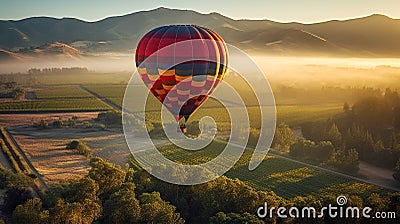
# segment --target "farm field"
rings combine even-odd
[[[253,171],[248,171],[248,162],[252,155],[251,150],[246,150],[240,159],[232,169],[225,174],[228,178],[237,178],[260,190],[273,191],[280,196],[287,198],[291,198],[297,196],[315,195],[317,197],[324,195],[325,191],[336,195],[349,194],[357,195],[363,198],[369,197],[371,193],[384,193],[388,191],[376,186],[355,181],[319,170],[308,167],[289,161],[271,156],[267,156],[257,169]],[[226,145],[220,142],[213,142],[204,149],[196,151],[185,150],[169,144],[164,145],[157,148],[161,153],[168,158],[178,163],[189,164],[199,164],[207,162],[219,155]]]
[[[48,100],[53,99],[57,99],[68,98],[66,99],[73,98],[93,98],[93,96],[89,93],[81,89],[79,86],[75,85],[68,85],[64,86],[54,85],[52,86],[44,86],[41,88],[36,90],[35,92],[38,99],[44,99]]]
[[[32,112],[55,111],[93,111],[108,110],[111,108],[87,92],[83,90],[78,86],[72,85],[67,86],[42,86],[35,89],[35,94],[37,98],[32,100],[27,100],[21,101],[17,100],[5,102],[0,103],[0,112]]]
[[[87,130],[78,128],[39,130],[27,127],[11,128],[11,132],[29,158],[48,184],[61,182],[67,179],[75,179],[84,175],[89,167],[88,160],[75,152],[65,149],[65,144],[72,139],[78,139],[86,143],[91,149],[94,155],[104,158],[123,167],[130,160],[131,156],[122,133],[116,130],[100,131]],[[273,191],[282,197],[289,198],[301,195],[305,196],[311,194],[317,196],[327,192],[335,194],[353,194],[365,198],[374,192],[383,193],[388,192],[375,186],[354,181],[319,170],[308,167],[289,161],[271,156],[267,156],[260,166],[254,171],[248,171],[248,162],[252,155],[251,150],[246,150],[240,159],[232,169],[225,174],[227,177],[239,179],[260,190]],[[174,161],[187,164],[199,164],[209,161],[219,155],[226,144],[219,142],[213,142],[203,150],[193,151],[177,148],[169,143],[163,145],[157,148],[163,155]]]
[[[126,84],[100,84],[96,85],[84,85],[86,88],[100,95],[101,96],[106,98],[115,104],[121,107],[122,107],[123,99],[126,87]]]
[[[57,74],[39,75],[35,75],[32,77],[38,84],[47,85],[53,85],[66,84],[70,85],[91,84],[98,84],[111,83],[116,84],[127,83],[131,75],[131,72],[123,72],[103,73],[93,72],[95,73],[78,74],[80,75],[75,74],[63,75]]]
[[[41,120],[53,121],[58,120],[66,120],[71,119],[75,116],[79,118],[81,120],[87,120],[92,119],[97,117],[99,112],[81,112],[67,113],[63,113],[59,112],[61,113],[35,113],[31,114],[27,113],[15,114],[0,114],[0,126],[7,127],[19,126],[26,125],[31,125],[35,122],[39,122]]]
[[[80,155],[75,151],[66,149],[66,143],[72,140],[69,138],[82,138],[86,136],[91,136],[97,132],[89,129],[40,129],[32,127],[32,120],[35,121],[45,118],[48,120],[70,119],[74,116],[83,121],[97,117],[98,113],[90,112],[92,113],[80,113],[68,114],[64,113],[48,114],[18,114],[14,115],[6,114],[0,114],[0,124],[7,127],[7,128],[18,144],[21,149],[35,168],[40,174],[47,185],[74,179],[78,179],[87,173],[89,166],[88,160],[84,156]]]
[[[44,176],[47,183],[55,183],[68,179],[77,179],[86,173],[88,168],[88,162],[86,158],[65,149],[65,144],[72,139],[78,139],[84,141],[92,150],[94,155],[104,158],[121,166],[128,162],[131,156],[122,132],[115,130],[56,129],[42,130],[35,130],[24,127],[16,127],[11,129],[12,133],[39,172]],[[261,190],[274,191],[279,195],[288,198],[300,195],[320,195],[327,192],[338,194],[355,194],[365,198],[374,192],[387,192],[379,187],[358,182],[278,158],[269,156],[265,160],[255,171],[249,171],[247,167],[251,152],[247,150],[234,168],[225,174],[227,177],[239,179]],[[39,112],[48,111],[98,111],[112,109],[110,107],[94,96],[80,87],[80,85],[105,98],[118,106],[122,106],[126,84],[117,82],[91,82],[74,83],[73,81],[62,84],[54,78],[53,83],[49,82],[45,85],[34,86],[36,99],[24,101],[1,102],[0,111],[7,112],[35,111]],[[276,96],[277,102],[277,123],[285,122],[292,127],[298,126],[305,122],[326,119],[342,111],[343,102],[329,102],[329,103],[298,101],[289,99],[285,97]],[[178,162],[189,163],[201,163],[209,161],[220,153],[224,145],[218,142],[214,142],[205,149],[193,152],[177,148],[168,144],[160,147],[160,151],[167,157]],[[228,131],[230,127],[230,118],[225,108],[215,100],[209,99],[201,108],[194,113],[189,122],[196,121],[205,116],[210,116],[214,118],[220,131]],[[6,126],[23,125],[42,119],[59,119],[56,115],[46,114],[38,114],[23,118],[24,122],[19,123],[22,118],[13,118],[6,115],[0,115],[0,123],[4,122]],[[260,111],[254,104],[254,97],[248,92],[244,91],[240,93],[247,99],[246,103],[251,127],[258,128],[260,121]],[[161,104],[151,95],[148,99],[146,118],[151,122],[158,122],[160,114],[159,109]],[[87,117],[95,117],[96,113]],[[143,85],[137,88],[145,88]]]
[[[342,110],[342,103],[320,104],[311,104],[307,105],[297,104],[280,104],[280,102],[276,102],[277,116],[277,123],[285,122],[292,126],[296,126],[308,121],[312,120],[314,121],[322,119],[326,119],[336,114]],[[213,99],[209,98],[201,107],[200,109],[195,112],[191,118],[191,120],[197,120],[205,116],[210,116],[214,118],[222,130],[226,130],[228,127],[230,122],[229,115],[225,111],[225,110],[220,103]],[[102,84],[100,85],[83,85],[87,88],[108,99],[119,106],[122,106],[123,98],[126,85],[118,85]],[[154,97],[150,96],[148,99],[146,118],[150,121],[157,122],[160,116],[159,109],[161,104]],[[257,107],[249,105],[247,108],[249,113],[251,127],[256,127],[259,123],[259,110]],[[249,101],[252,102],[251,97],[248,97]]]
[[[39,172],[48,185],[54,184],[74,179],[78,179],[86,175],[90,167],[89,163],[89,159],[82,155],[79,155],[77,151],[66,149],[66,144],[72,140],[80,140],[86,143],[90,148],[94,156],[99,156],[123,167],[127,163],[129,162],[130,154],[123,135],[121,132],[109,130],[101,130],[89,128],[59,128],[39,129],[24,125],[25,126],[9,127],[10,132],[14,137],[21,148],[35,167]]]
[[[24,135],[14,135],[16,140],[34,166],[43,177],[44,181],[49,185],[71,180],[79,179],[87,173],[89,169],[89,164],[85,157],[80,155],[76,152],[65,148],[67,142],[66,140],[52,139],[42,139],[38,142],[37,137],[32,137]]]

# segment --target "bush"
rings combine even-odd
[[[92,153],[90,149],[85,143],[78,140],[74,140],[69,143],[67,143],[66,148],[67,149],[76,149],[80,155],[86,155],[84,156],[89,157],[93,154]]]
[[[118,112],[114,111],[107,111],[109,112],[100,113],[98,114],[97,121],[104,123],[107,126],[105,127],[121,126],[122,124],[122,114]]]
[[[64,126],[64,122],[61,120],[58,120],[54,121],[52,125],[54,126],[52,127],[61,128]]]
[[[34,127],[35,127],[39,128],[44,129],[48,127],[48,123],[47,121],[42,119],[43,120],[38,121],[40,122],[34,123]]]
[[[93,127],[92,126],[92,125],[89,121],[86,121],[82,122],[82,127],[87,128]]]

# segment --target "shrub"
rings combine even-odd
[[[61,128],[64,126],[64,122],[61,120],[58,120],[54,121],[52,125],[54,126],[52,127]]]
[[[48,127],[48,123],[47,121],[42,119],[42,121],[41,119],[38,123],[34,123],[34,127],[35,127],[39,128],[44,129]]]
[[[89,157],[93,154],[92,153],[90,149],[85,143],[78,140],[74,140],[69,143],[67,143],[66,148],[67,149],[76,149],[80,155],[86,155],[84,156]]]
[[[100,113],[98,114],[97,121],[104,123],[106,126],[107,127],[117,127],[122,125],[122,114],[116,111],[107,111],[109,112]]]

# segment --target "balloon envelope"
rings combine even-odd
[[[177,121],[185,117],[183,124],[197,108],[202,105],[218,84],[224,77],[227,69],[227,49],[224,41],[218,34],[208,28],[192,25],[171,25],[156,28],[145,34],[138,44],[135,57],[137,69],[143,81],[157,99],[166,106],[168,110],[172,113]],[[197,59],[202,57],[202,61]]]

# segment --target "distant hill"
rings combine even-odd
[[[13,52],[8,51],[3,49],[0,49],[0,60],[2,61],[17,60],[21,60],[29,58],[29,57],[25,56],[27,55],[20,54]]]
[[[3,61],[22,60],[39,58],[44,59],[44,58],[53,60],[56,59],[79,59],[83,57],[88,55],[87,54],[75,48],[63,43],[55,42],[55,43],[40,45],[42,46],[36,47],[22,48],[17,51],[13,52],[4,49],[0,49],[0,60]]]
[[[400,57],[400,20],[380,15],[372,15],[367,17],[342,21],[335,20],[321,23],[310,24],[292,23],[282,23],[266,20],[234,20],[216,13],[204,14],[189,10],[183,10],[159,8],[148,11],[143,11],[121,16],[111,17],[95,22],[87,22],[72,18],[57,19],[46,17],[36,17],[15,21],[0,21],[0,48],[8,52],[29,53],[27,49],[38,48],[57,43],[58,54],[64,54],[71,58],[88,53],[111,52],[133,52],[139,39],[148,31],[158,26],[170,24],[195,24],[208,27],[216,31],[228,42],[246,51],[276,55],[314,55],[356,57]],[[43,54],[54,53],[52,49],[47,51],[42,49]]]

